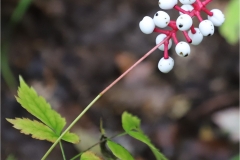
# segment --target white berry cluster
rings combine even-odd
[[[158,0],[159,7],[163,10],[167,10],[174,9],[179,11],[179,16],[176,21],[170,20],[170,16],[164,11],[160,11],[156,12],[153,18],[146,16],[140,21],[139,26],[142,32],[146,34],[150,34],[154,32],[160,33],[156,39],[156,44],[160,45],[159,49],[164,52],[164,57],[159,60],[158,66],[159,70],[164,73],[171,71],[174,65],[174,60],[168,56],[168,51],[172,45],[172,39],[176,45],[175,50],[177,54],[181,57],[187,57],[190,53],[190,48],[189,44],[196,45],[200,44],[204,36],[212,36],[214,33],[214,26],[221,26],[225,19],[223,13],[218,9],[213,9],[210,11],[205,7],[213,0],[207,0],[203,1],[199,0],[179,0],[183,4],[180,8],[177,4],[178,0]],[[176,36],[177,31],[182,31],[187,42],[181,41],[179,42]],[[200,22],[198,28],[194,27],[192,19],[193,17],[197,17]],[[201,16],[200,12],[205,12],[208,16],[208,20],[203,20]],[[162,30],[167,26],[171,28],[171,30]],[[161,46],[160,43],[164,43]]]

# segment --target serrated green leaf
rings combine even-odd
[[[150,140],[144,133],[140,132],[131,131],[127,133],[129,134],[129,135],[134,138],[146,144],[147,144],[147,145],[152,147],[154,145],[152,145]]]
[[[33,138],[41,140],[46,140],[54,143],[57,140],[58,136],[54,131],[47,126],[42,123],[35,120],[31,120],[26,118],[18,118],[14,119],[6,119],[6,120],[14,125],[13,127],[19,130],[20,130],[20,132],[27,135],[31,134]],[[73,143],[75,143],[79,142],[79,138],[74,133],[74,135],[71,133],[66,133],[66,135],[64,135],[63,140]]]
[[[149,146],[150,150],[151,149],[155,156],[157,160],[167,160],[167,158],[161,153],[159,151],[151,142],[149,138],[143,133],[141,132],[132,131],[128,132],[129,135],[134,138],[144,143]]]
[[[62,140],[72,143],[77,144],[75,143],[79,143],[80,140],[78,135],[74,134],[76,133],[67,132],[62,138]]]
[[[222,35],[228,42],[228,43],[233,44],[237,43],[239,39],[239,0],[231,0],[226,9],[225,14],[225,21],[221,27],[220,28],[220,32]]]
[[[29,87],[24,81],[21,76],[20,79],[20,86],[18,90],[18,95],[17,100],[22,106],[24,108],[29,112],[40,120],[49,127],[56,132],[57,135],[60,135],[61,132],[66,123],[65,119],[61,117],[62,116],[55,111],[56,110],[51,109],[51,108],[50,104],[46,102],[46,101],[43,97],[39,96],[38,95],[34,89]]]
[[[121,145],[109,140],[108,139],[107,144],[109,148],[113,153],[113,154],[121,160],[134,160],[134,159],[130,153],[122,146]]]
[[[97,156],[93,153],[89,151],[85,152],[81,155],[81,156],[80,160],[103,160],[101,158]]]
[[[134,116],[131,114],[127,112],[124,112],[122,115],[122,126],[125,131],[128,132],[132,130],[140,130],[140,119],[138,117]]]
[[[58,138],[50,128],[42,123],[35,120],[33,121],[29,119],[23,118],[24,119],[18,118],[14,119],[8,119],[6,120],[14,125],[13,127],[21,131],[21,133],[28,135],[31,134],[33,138],[41,140],[46,140],[52,142],[56,142],[54,141]]]
[[[150,148],[155,156],[156,160],[167,160],[167,159],[157,148],[153,147],[153,149],[151,146]]]

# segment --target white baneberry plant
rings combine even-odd
[[[156,12],[153,18],[146,16],[140,21],[139,26],[142,32],[146,34],[150,34],[154,32],[160,33],[156,39],[156,44],[160,45],[158,48],[159,50],[164,51],[164,56],[159,60],[158,67],[161,72],[166,73],[170,72],[174,65],[174,60],[169,56],[168,51],[172,45],[172,39],[176,46],[175,50],[177,54],[181,57],[187,57],[190,53],[190,48],[189,44],[196,45],[200,44],[204,36],[212,36],[214,33],[214,26],[221,26],[225,20],[224,14],[218,9],[213,9],[210,11],[205,7],[213,0],[203,0],[205,1],[197,0],[178,0],[183,4],[181,7],[177,5],[178,1],[176,0],[158,0],[159,7],[163,10],[167,10],[174,9],[179,11],[180,16],[175,20],[177,21],[170,20],[170,16],[166,12],[162,11]],[[177,31],[182,31],[185,38],[186,42],[183,41],[179,42],[176,35]],[[200,23],[198,28],[194,28],[192,18],[196,16]],[[200,12],[204,12],[208,15],[208,19],[204,20],[201,16]],[[168,26],[172,29],[168,30],[164,30],[160,29]]]

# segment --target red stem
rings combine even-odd
[[[166,40],[164,43],[164,59],[168,59],[169,57],[168,52],[168,48],[169,40]]]
[[[146,58],[160,46],[167,40],[171,37],[169,36],[167,36],[163,41],[158,44],[148,52],[141,58],[136,62],[127,70],[114,81],[108,86],[99,94],[100,96],[104,94],[106,92],[120,80],[135,67]]]
[[[156,32],[161,33],[168,35],[169,35],[170,31],[164,30],[158,29],[160,28],[156,28],[152,31]]]
[[[199,12],[195,12],[195,14],[199,21],[202,22],[203,20]]]
[[[175,44],[178,44],[178,40],[176,36],[176,33],[172,33],[172,38]]]
[[[203,5],[202,2],[200,0],[196,0],[196,2],[200,9]]]
[[[190,29],[193,35],[194,33],[195,35],[196,31],[193,25],[192,25]]]
[[[175,9],[185,14],[188,14],[188,11],[186,11],[177,5],[175,5],[174,8]]]
[[[190,43],[192,42],[192,41],[190,37],[188,35],[186,31],[183,31],[184,36],[189,44]]]
[[[202,6],[202,11],[204,11],[207,15],[212,16],[213,16],[213,12],[210,12],[207,8],[203,7]]]
[[[213,1],[211,0],[206,0],[202,2],[203,6],[205,6],[209,3]]]

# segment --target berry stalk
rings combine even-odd
[[[99,100],[104,93],[105,93],[113,86],[119,81],[128,73],[141,62],[146,58],[152,53],[166,41],[170,38],[169,37],[168,35],[166,38],[154,47],[141,58],[136,62],[127,70],[114,81],[101,92],[98,96],[93,99],[90,103],[75,119],[69,126],[58,138],[48,150],[42,158],[41,160],[45,160],[49,154],[50,154],[53,149],[60,141],[65,134],[77,123],[80,119],[93,105],[94,104]]]
[[[168,40],[170,36],[167,36],[163,41],[158,44],[148,52],[141,58],[136,62],[127,70],[114,81],[99,94],[100,96],[101,94],[101,96],[105,93],[120,80],[135,67],[146,58],[152,53],[159,47]]]

